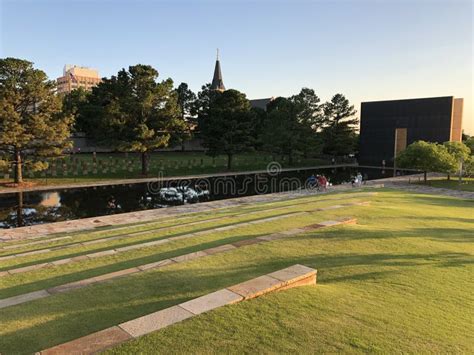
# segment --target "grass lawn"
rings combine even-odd
[[[50,168],[43,172],[28,173],[27,169],[24,173],[25,181],[39,185],[61,185],[75,183],[87,183],[103,180],[144,178],[141,174],[141,159],[139,154],[129,153],[103,153],[97,154],[94,167],[93,153],[85,153],[72,155],[50,161]],[[150,155],[149,166],[150,171],[148,177],[169,176],[176,176],[227,172],[227,156],[210,157],[200,152],[157,152]],[[232,171],[241,171],[264,170],[270,162],[277,161],[284,167],[290,167],[286,158],[259,152],[255,153],[239,154],[233,158],[233,166]],[[295,160],[293,167],[315,166],[327,163],[323,160],[315,158],[300,158]],[[13,175],[12,171],[0,171],[0,189],[7,189],[1,185],[11,182]]]
[[[472,230],[474,226],[472,214],[473,202],[449,197],[407,193],[386,189],[371,197],[359,196],[355,192],[320,196],[269,204],[258,204],[247,210],[259,210],[257,214],[245,217],[242,206],[218,212],[225,220],[206,222],[205,226],[227,225],[241,220],[337,204],[348,199],[355,201],[371,201],[371,205],[316,212],[306,215],[208,234],[142,250],[0,278],[0,294],[4,297],[75,279],[84,274],[102,273],[127,267],[145,259],[167,257],[226,243],[343,216],[358,217],[358,224],[317,230],[286,239],[245,247],[181,264],[177,264],[0,310],[0,354],[31,353],[179,303],[204,294],[298,263],[318,269],[318,285],[286,290],[216,310],[124,344],[108,351],[117,354],[142,353],[198,353],[353,352],[472,353],[474,349],[473,332],[474,285],[472,279],[474,255]],[[19,261],[40,262],[46,255],[26,256]],[[77,233],[73,238],[96,239],[97,234]],[[204,225],[183,226],[183,230],[200,230]],[[155,238],[178,231],[174,230],[157,232]],[[106,242],[102,247],[111,247],[120,241]],[[287,206],[272,212],[272,206]],[[2,269],[12,261],[0,262]],[[111,236],[113,229],[101,232]],[[139,226],[129,226],[130,230],[136,230]],[[30,250],[41,248],[34,244]],[[186,222],[200,217],[195,215]],[[18,250],[28,250],[28,245]]]
[[[444,179],[431,179],[427,182],[429,186],[458,190],[474,192],[474,178],[463,178],[462,183],[460,184],[457,177],[453,176],[450,180]]]

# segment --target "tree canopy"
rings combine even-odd
[[[325,126],[322,130],[322,135],[325,153],[336,156],[347,155],[353,153],[357,147],[358,137],[356,130],[356,126],[359,121],[358,119],[354,117],[357,111],[355,110],[353,105],[350,105],[349,101],[343,94],[335,94],[331,100],[323,105],[323,122]]]
[[[61,99],[55,93],[55,83],[49,80],[44,72],[33,67],[33,63],[28,61],[14,58],[0,59],[0,152],[4,152],[3,165],[12,164],[15,172],[15,182],[19,183],[23,182],[23,167],[25,163],[33,170],[40,170],[48,167],[45,158],[62,155],[64,149],[71,146],[69,139],[73,118],[69,115],[64,113],[61,108],[62,104]]]
[[[173,140],[178,138],[185,130],[185,122],[182,116],[178,102],[178,95],[170,78],[157,83],[158,73],[151,65],[140,65],[130,66],[128,70],[123,69],[109,79],[105,78],[100,84],[93,88],[87,104],[82,107],[80,114],[85,116],[84,121],[88,123],[86,128],[89,134],[102,144],[115,147],[121,151],[142,152],[142,175],[148,175],[148,153],[155,149],[167,147]]]
[[[184,129],[181,133],[179,138],[180,138],[183,152],[185,148],[184,144],[185,141],[191,138],[191,134],[192,130],[196,124],[195,116],[192,115],[193,105],[197,98],[195,93],[189,89],[187,83],[181,83],[176,89],[177,96],[177,100],[184,123],[183,127]]]
[[[255,141],[254,140],[253,132],[255,121],[255,114],[251,109],[250,103],[244,94],[236,90],[231,89],[223,92],[218,92],[208,93],[205,103],[201,104],[200,129],[204,147],[207,148],[207,154],[211,156],[216,156],[220,154],[225,154],[228,158],[228,169],[232,168],[232,158],[236,154],[253,150]],[[205,99],[202,95],[200,100]]]
[[[312,128],[312,121],[309,114],[302,119],[303,112],[301,104],[295,103],[296,100],[279,97],[268,104],[267,111],[267,116],[266,123],[262,132],[262,139],[265,148],[273,153],[287,155],[289,162],[292,165],[295,154],[303,152],[314,143],[315,133]],[[313,147],[317,146],[313,144]]]
[[[75,117],[74,127],[73,127],[76,132],[82,132],[86,130],[87,122],[81,113],[88,101],[90,94],[90,92],[81,87],[80,87],[68,93],[63,95],[62,105],[62,109],[65,114]]]
[[[418,141],[411,144],[404,150],[400,153],[396,159],[397,166],[401,168],[406,168],[417,169],[430,172],[451,172],[456,169],[456,160],[453,155],[450,154],[446,146],[439,144],[422,141]]]

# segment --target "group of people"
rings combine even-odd
[[[329,185],[329,183],[327,179],[324,175],[316,175],[316,176],[313,174],[308,178],[307,183],[308,188],[310,188],[320,190],[326,190]]]
[[[360,187],[362,185],[363,179],[362,175],[359,171],[357,174],[357,175],[352,177],[351,181],[352,187]]]
[[[317,189],[318,191],[328,189],[326,188],[330,186],[330,184],[327,178],[323,175],[316,175],[312,174],[307,180],[307,188],[312,189]],[[360,172],[359,171],[356,175],[351,177],[351,183],[352,187],[360,187],[363,183],[364,178]]]

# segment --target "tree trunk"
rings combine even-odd
[[[427,173],[428,172],[424,171],[424,182],[426,185],[427,181]]]
[[[232,167],[232,161],[233,155],[231,154],[227,154],[228,157],[227,168],[229,171]]]
[[[450,173],[448,173],[447,176],[447,180],[450,181]]]
[[[19,150],[17,149],[15,149],[14,166],[15,164],[14,175],[15,183],[21,183],[23,182],[22,171],[22,163],[21,154]]]
[[[21,227],[24,226],[23,213],[23,193],[24,192],[20,191],[17,196],[18,196],[17,215],[17,227]]]
[[[148,174],[148,152],[142,152],[141,154],[142,170],[142,174],[143,176],[147,176]]]

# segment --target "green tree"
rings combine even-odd
[[[298,112],[297,117],[299,121],[303,124],[308,125],[312,127],[314,131],[317,131],[323,128],[323,127],[327,122],[327,118],[323,114],[323,105],[320,104],[321,100],[315,93],[313,89],[306,88],[302,88],[300,92],[296,95],[291,96],[288,100],[296,105],[296,108]]]
[[[182,117],[178,103],[178,96],[173,87],[173,81],[169,79],[157,83],[158,73],[153,67],[146,65],[136,65],[129,67],[128,71],[123,69],[109,79],[105,79],[93,89],[87,104],[82,109],[80,113],[85,116],[89,134],[97,140],[99,144],[115,147],[120,151],[133,152],[141,152],[142,174],[148,175],[148,161],[149,153],[153,150],[166,147],[174,141],[178,140],[185,127],[185,122]]]
[[[15,183],[23,183],[23,166],[28,165],[33,170],[41,170],[47,168],[46,158],[60,156],[65,148],[71,147],[70,136],[70,131],[73,121],[72,117],[63,113],[61,109],[61,99],[55,95],[55,83],[49,80],[44,72],[33,67],[33,63],[28,61],[14,58],[0,59],[0,150],[6,154],[6,160],[13,165]]]
[[[310,153],[315,154],[320,154],[322,147],[322,141],[320,133],[327,121],[327,120],[323,113],[323,106],[319,97],[315,93],[313,89],[306,88],[302,88],[300,93],[289,98],[290,101],[296,105],[297,112],[297,119],[305,129],[303,131],[307,133],[302,136],[305,140],[301,146],[301,148],[306,158]],[[311,131],[307,129],[309,126],[312,130],[314,134],[310,134]]]
[[[201,87],[201,91],[198,92],[197,97],[193,104],[191,108],[191,115],[198,117],[197,118],[197,122],[198,130],[201,130],[202,123],[206,120],[209,115],[209,111],[212,103],[216,98],[220,96],[221,92],[211,89],[211,84],[207,83]]]
[[[469,160],[471,152],[470,148],[462,142],[452,141],[448,141],[443,144],[447,150],[453,157],[458,164],[458,169],[454,169],[451,173],[459,172],[459,180],[462,181],[463,164]],[[448,174],[448,180],[449,178],[449,172]]]
[[[261,108],[257,107],[252,107],[251,110],[254,114],[255,119],[254,120],[253,138],[254,142],[254,147],[258,152],[264,149],[263,135],[267,119],[267,112]]]
[[[90,92],[81,87],[63,95],[62,106],[62,110],[66,115],[70,115],[74,117],[74,127],[73,127],[76,132],[83,132],[88,123],[80,113],[83,109],[83,107],[87,104]]]
[[[473,153],[474,155],[474,136],[473,137],[469,137],[463,142],[470,150],[472,155]]]
[[[195,93],[189,89],[187,83],[182,83],[176,88],[178,104],[180,108],[182,117],[184,119],[189,117],[192,115],[191,113],[194,103],[197,98]]]
[[[289,163],[292,166],[295,155],[304,151],[311,143],[315,136],[314,132],[309,123],[300,119],[301,107],[290,99],[279,97],[268,104],[267,111],[267,116],[266,123],[263,130],[262,139],[265,148],[273,153],[285,155],[288,157]]]
[[[474,175],[474,155],[471,155],[464,163],[463,165],[465,174],[468,176],[470,176]]]
[[[357,139],[356,126],[358,122],[358,119],[354,117],[357,112],[347,99],[341,94],[337,94],[332,97],[331,101],[327,102],[323,105],[323,113],[324,117],[322,121],[325,125],[321,133],[324,147],[323,151],[327,154],[335,156],[346,155],[354,153],[357,147]]]
[[[182,149],[184,152],[184,144],[185,140],[190,138],[191,136],[192,127],[195,125],[195,121],[192,115],[192,110],[195,102],[197,98],[195,93],[189,89],[187,83],[182,83],[176,88],[178,104],[180,108],[182,118],[185,123],[184,127],[184,131],[180,134]]]
[[[236,90],[227,90],[214,96],[209,105],[207,112],[202,111],[206,116],[201,116],[202,120],[200,124],[201,128],[201,136],[205,148],[207,148],[207,154],[211,156],[216,156],[222,154],[227,155],[228,160],[227,165],[228,169],[232,169],[232,160],[234,155],[240,153],[253,150],[254,144],[253,132],[255,121],[255,115],[251,108],[249,101],[244,94]]]
[[[443,145],[422,141],[418,141],[411,144],[397,156],[396,161],[397,166],[401,168],[406,168],[422,170],[426,172],[443,172],[448,173],[456,168],[456,160],[449,152],[447,148]],[[426,173],[425,175],[425,183],[426,181]]]

